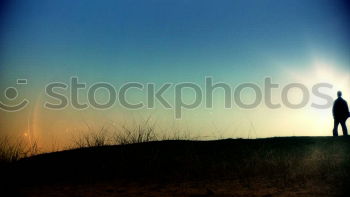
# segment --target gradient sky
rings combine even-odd
[[[25,78],[30,83],[25,87],[18,87],[21,99],[25,97],[31,99],[31,105],[23,111],[12,113],[0,111],[0,133],[19,135],[28,132],[34,133],[45,140],[86,128],[86,123],[95,128],[108,125],[133,124],[151,115],[154,120],[164,132],[174,129],[190,131],[194,136],[215,137],[259,137],[305,135],[331,135],[332,117],[329,109],[319,111],[308,108],[297,110],[286,109],[270,110],[263,106],[253,110],[231,109],[224,109],[221,100],[223,94],[218,91],[217,102],[211,111],[202,106],[194,110],[185,112],[182,120],[174,120],[174,112],[159,107],[153,110],[142,109],[134,111],[123,109],[118,106],[110,110],[100,111],[91,108],[81,111],[75,111],[69,107],[61,111],[49,111],[42,108],[42,101],[48,99],[43,94],[44,87],[48,82],[57,81],[68,82],[71,76],[78,76],[81,81],[90,85],[96,82],[105,81],[113,84],[117,87],[126,82],[133,81],[143,83],[151,82],[160,85],[166,82],[176,83],[186,81],[194,82],[203,85],[205,76],[213,76],[215,81],[222,81],[235,86],[239,83],[250,82],[261,84],[266,76],[271,76],[276,83],[301,82],[310,85],[320,82],[327,82],[335,85],[335,89],[329,93],[334,94],[338,88],[344,90],[344,97],[350,98],[350,55],[350,26],[349,7],[346,1],[328,0],[295,0],[291,1],[269,0],[264,1],[230,0],[217,1],[165,0],[138,1],[134,0],[118,1],[100,1],[76,0],[46,1],[42,0],[32,1],[16,0],[1,3],[0,13],[0,85],[1,91],[15,84],[17,79]],[[144,98],[140,93],[135,92],[135,100]],[[0,101],[6,100],[2,93]],[[319,124],[319,120],[324,120],[324,125]]]

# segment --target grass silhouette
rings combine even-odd
[[[9,163],[14,162],[22,158],[29,157],[35,155],[40,152],[39,151],[37,140],[31,143],[26,142],[22,139],[20,138],[14,139],[7,136],[2,136],[4,137],[0,137],[0,163]]]

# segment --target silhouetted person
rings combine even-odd
[[[348,119],[349,115],[349,110],[347,102],[342,98],[342,92],[340,91],[338,91],[338,99],[336,99],[334,103],[333,108],[334,125],[333,136],[338,136],[338,128],[339,124],[341,124],[344,136],[346,136],[348,135],[348,131],[346,125],[346,120]]]

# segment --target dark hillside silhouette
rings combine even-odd
[[[146,193],[155,196],[273,196],[275,192],[283,196],[341,196],[346,194],[350,181],[350,139],[346,138],[320,137],[292,137],[249,140],[241,139],[231,139],[215,141],[165,141],[113,146],[107,146],[84,148],[40,155],[20,160],[2,167],[2,184],[10,194],[14,194],[22,196],[66,196],[74,196],[74,192],[79,190],[79,194],[87,194],[84,196],[142,196]]]

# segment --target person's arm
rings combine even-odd
[[[350,115],[349,108],[347,102],[345,102],[345,108],[349,118]]]

